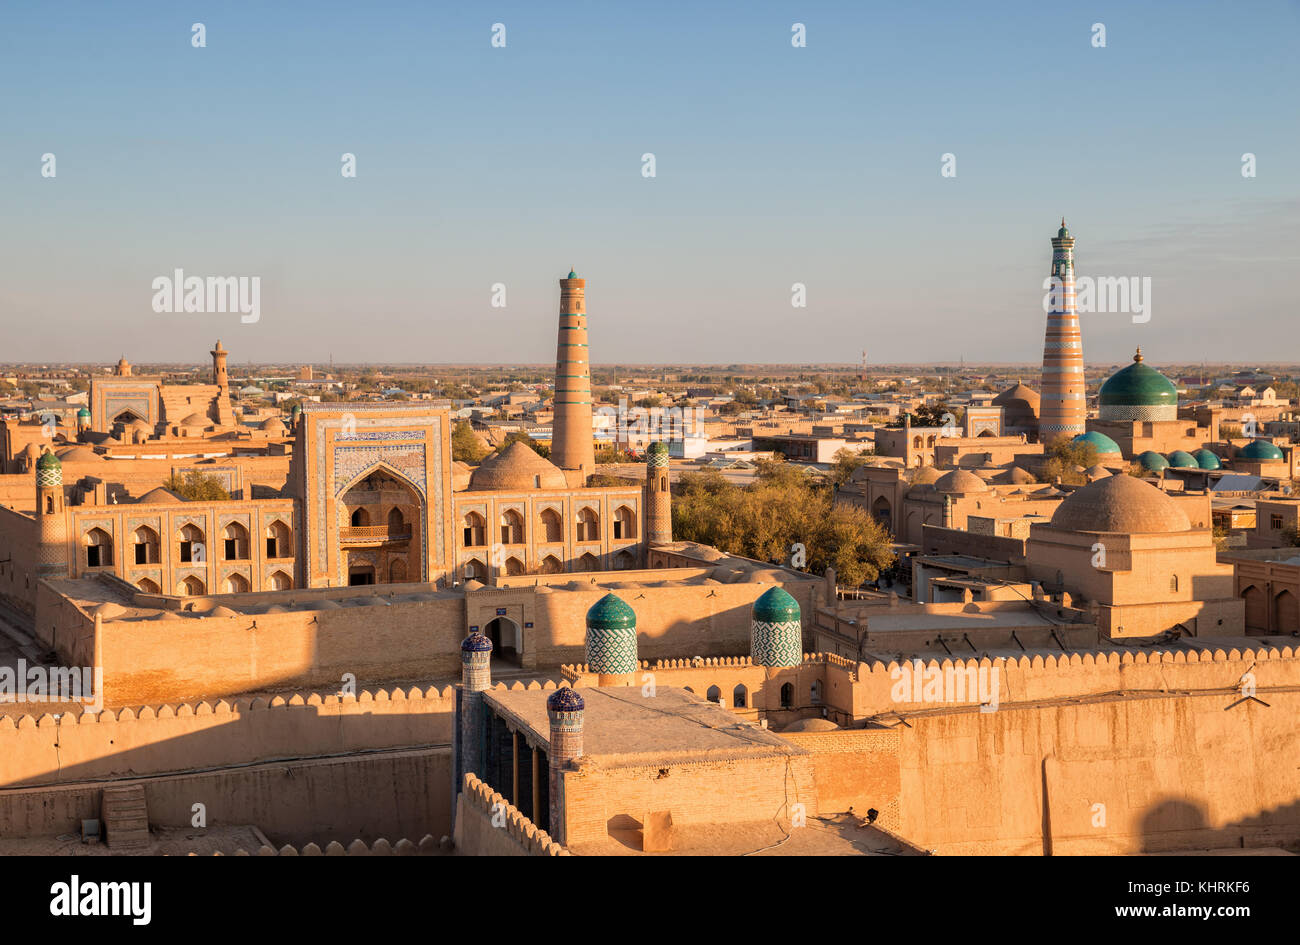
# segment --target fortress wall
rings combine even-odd
[[[564,772],[565,842],[569,845],[606,838],[611,819],[626,815],[640,822],[648,812],[671,811],[675,826],[769,822],[776,819],[789,823],[794,803],[804,803],[807,817],[818,814],[813,758],[808,754],[775,754],[726,760],[657,764],[647,767],[605,767],[586,765]]]
[[[471,773],[466,773],[463,788],[457,802],[454,840],[457,854],[473,856],[548,856],[569,855],[542,830],[503,797]]]
[[[29,786],[243,764],[281,758],[298,758],[368,749],[448,744],[451,738],[454,689],[362,690],[357,696],[315,693],[207,703],[137,707],[83,714],[0,716],[0,787]]]
[[[1252,701],[1228,708],[1236,699],[1223,695],[1184,695],[980,712],[910,718],[911,728],[901,732],[901,833],[913,842],[943,854],[1126,854],[1159,850],[1294,844],[1300,839],[1300,781],[1294,760],[1300,756],[1300,733],[1294,725],[1300,693],[1260,691],[1268,705]]]
[[[254,824],[276,844],[323,844],[336,837],[357,837],[370,844],[381,838],[450,835],[451,757],[447,747],[335,758],[298,760],[142,779],[150,822],[154,826],[191,827],[195,803],[204,804],[207,824]],[[31,837],[80,832],[80,820],[100,818],[103,788],[125,783],[119,780],[0,790],[0,837]]]
[[[1201,651],[1140,649],[1099,653],[1039,654],[996,660],[924,660],[927,678],[930,669],[953,674],[955,695],[956,670],[960,670],[969,684],[972,672],[984,671],[985,686],[990,692],[996,674],[999,705],[1121,692],[1152,692],[1209,689],[1225,693],[1240,686],[1244,674],[1252,672],[1254,684],[1261,690],[1282,686],[1300,686],[1300,648],[1263,646],[1255,648],[1207,648]],[[857,718],[929,709],[947,705],[977,703],[977,698],[954,700],[928,698],[923,685],[919,702],[911,685],[914,663],[878,662],[859,664],[853,696],[853,711]]]
[[[413,601],[325,610],[226,616],[169,615],[163,619],[110,621],[104,624],[101,649],[107,704],[117,705],[216,697],[265,689],[338,686],[347,672],[362,687],[396,679],[460,676],[459,645],[464,636],[464,601],[455,597],[428,601]]]

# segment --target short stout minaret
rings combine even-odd
[[[780,586],[774,586],[762,594],[754,603],[751,613],[751,661],[753,665],[776,669],[799,666],[802,662],[802,634],[801,609],[797,600]]]
[[[1053,248],[1049,303],[1043,359],[1039,427],[1039,438],[1045,445],[1062,438],[1072,438],[1086,431],[1086,400],[1081,335],[1076,307],[1076,293],[1073,248],[1074,240],[1062,220],[1058,235],[1051,240]]]
[[[585,479],[595,471],[589,350],[585,297],[585,280],[580,278],[571,270],[567,278],[560,280],[561,290],[556,369],[552,441],[550,459],[553,464],[565,471],[574,486],[585,485]]]
[[[492,644],[486,635],[476,630],[461,643],[462,680],[456,694],[458,723],[453,730],[454,746],[453,808],[464,781],[464,774],[473,773],[481,777],[485,774],[482,767],[485,736],[485,713],[483,693],[492,686],[490,664]]]
[[[549,735],[549,819],[546,828],[552,839],[561,844],[565,843],[563,772],[583,754],[583,722],[585,702],[575,690],[566,686],[557,690],[547,700],[547,710],[550,724]]]
[[[47,450],[38,459],[35,465],[37,542],[36,571],[39,578],[66,577],[68,573],[67,525],[61,463],[57,456]]]
[[[598,675],[598,686],[633,685],[638,664],[636,629],[636,614],[630,606],[615,594],[609,593],[595,603],[587,612],[585,644],[588,670]]]
[[[669,449],[667,444],[661,441],[654,441],[647,446],[646,475],[644,502],[645,538],[647,545],[671,544],[672,539],[671,496],[669,485]]]

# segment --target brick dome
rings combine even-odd
[[[989,488],[980,477],[964,469],[956,469],[940,477],[934,484],[936,491],[944,493],[953,493],[957,494],[987,492]]]
[[[471,475],[469,485],[470,491],[517,491],[537,489],[561,489],[567,486],[565,476],[558,468],[522,442],[516,441],[503,451],[485,460]]]
[[[1164,533],[1188,531],[1192,527],[1186,515],[1169,496],[1152,485],[1124,474],[1107,477],[1079,489],[1061,502],[1051,519],[1051,527],[1066,531],[1124,533]]]

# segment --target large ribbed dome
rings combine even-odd
[[[1105,478],[1077,490],[1061,502],[1051,519],[1051,527],[1068,531],[1126,533],[1162,533],[1188,531],[1192,526],[1186,515],[1167,494],[1151,485],[1128,475],[1123,474]]]
[[[521,441],[516,441],[501,452],[485,460],[473,473],[470,478],[469,489],[473,491],[515,491],[537,489],[561,489],[568,486],[564,474],[555,466]]]
[[[934,484],[936,491],[944,493],[966,493],[987,492],[988,488],[985,482],[978,476],[961,468],[950,472],[939,478]]]
[[[1177,419],[1177,390],[1174,384],[1161,373],[1144,364],[1139,348],[1134,357],[1134,363],[1118,371],[1103,384],[1099,393],[1099,416],[1102,421],[1157,421]]]

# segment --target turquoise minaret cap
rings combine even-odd
[[[1069,238],[1070,234],[1066,227],[1064,217],[1062,217],[1060,229],[1058,231],[1058,238]]]
[[[802,661],[802,637],[801,614],[799,604],[790,594],[780,587],[773,587],[760,596],[752,608],[751,633],[751,661],[754,665],[772,667],[785,667],[798,666]]]
[[[780,622],[801,619],[801,610],[798,601],[780,586],[774,586],[765,592],[756,600],[752,610],[752,619],[770,622]]]
[[[568,279],[572,279],[577,278],[576,271],[571,268],[571,269],[567,277]]]
[[[91,413],[88,408],[83,406],[78,410],[76,415],[78,419],[90,419]]]
[[[634,673],[638,665],[636,630],[636,615],[632,608],[616,595],[610,592],[589,609],[586,619],[587,625],[585,639],[587,662],[590,671],[599,675],[622,675]]]
[[[587,612],[586,621],[588,628],[615,629],[636,629],[636,615],[633,609],[614,593],[608,593],[594,604]]]
[[[36,465],[36,470],[61,470],[61,462],[53,452],[46,451],[38,459]]]

